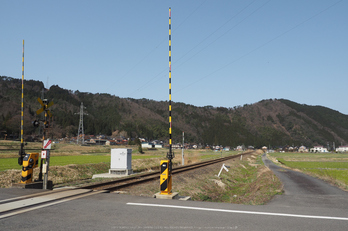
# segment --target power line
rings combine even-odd
[[[200,45],[214,34],[222,28],[233,19],[243,12],[245,10],[255,2],[257,0],[254,0],[254,1],[250,3],[234,15],[230,18],[218,28],[214,31],[211,33],[195,46],[192,48],[182,56],[177,60],[179,60],[183,58],[193,50]],[[206,47],[202,49],[202,50],[206,48]],[[211,45],[210,43],[208,46]],[[235,27],[234,25],[233,29]],[[220,38],[219,36],[218,40]],[[215,39],[214,43],[216,41]],[[230,31],[232,28],[229,30]]]
[[[275,37],[271,39],[265,43],[255,48],[241,56],[230,62],[217,69],[203,77],[199,79],[176,91],[174,92],[176,93],[189,87],[207,78],[217,72],[225,68],[238,61],[256,51],[262,48],[279,38],[309,21],[328,10],[333,7],[339,3],[343,1],[344,0],[340,0],[321,11],[317,13],[305,20],[300,23],[297,24],[291,28]]]
[[[137,66],[138,66],[157,50],[159,46],[161,46],[166,40],[167,42],[167,38],[165,38],[160,42],[148,53],[138,62],[134,65],[123,75],[122,74],[121,78],[127,77],[126,76],[134,70],[135,70]],[[176,28],[177,29],[172,31],[174,31],[178,30],[185,22],[186,21],[207,1],[204,1],[185,18]],[[131,95],[138,91],[141,87],[142,88],[148,84],[153,80],[155,79],[163,72],[168,69],[165,69],[162,71],[153,78],[144,84],[140,86],[137,90],[132,93],[131,94]],[[110,84],[106,90],[106,91],[110,89],[116,82]]]
[[[243,12],[245,10],[255,2],[257,1],[255,0],[254,0],[243,8],[230,18],[214,31],[211,33],[194,47],[187,52],[181,57],[176,61],[178,61],[185,57],[188,54],[197,47],[222,28],[233,19]],[[207,46],[202,49],[186,61],[188,61],[202,51],[215,42],[227,33],[253,14],[258,10],[260,9],[270,1],[270,0],[257,9],[250,14],[240,22],[215,40]],[[137,92],[138,92],[142,91],[140,89],[145,87],[146,86],[154,80],[160,77],[162,77],[165,75],[160,75],[167,70],[165,69],[164,68],[161,72],[131,93],[130,95],[132,95]],[[205,1],[192,12],[189,16],[184,19],[182,23],[180,23],[178,27],[179,27],[184,24],[184,22],[194,14],[206,1]],[[186,62],[183,63],[178,65],[175,69],[175,70],[179,67],[185,63]],[[177,30],[172,30],[175,31]]]
[[[248,15],[242,20],[236,24],[228,30],[213,41],[203,48],[193,55],[183,63],[178,65],[177,64],[177,68],[181,66],[187,62],[207,48],[213,44],[228,33],[233,29],[235,28],[247,19],[254,14],[259,10],[262,8],[272,0],[268,0],[268,1],[256,9]],[[236,16],[243,11],[249,6],[253,3],[253,2],[247,6],[240,11]],[[212,32],[215,33],[216,31]],[[211,35],[207,36],[210,37],[210,36]]]

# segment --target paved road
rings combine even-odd
[[[271,161],[264,155],[262,157],[264,164],[269,167],[284,184],[284,188],[285,194],[277,196],[268,204],[274,206],[301,206],[299,207],[307,206],[314,207],[331,208],[335,208],[348,209],[348,193],[321,180],[312,177],[307,175],[300,172],[294,171],[284,168],[278,166]]]
[[[285,194],[278,196],[267,205],[257,206],[251,206],[222,203],[212,203],[191,201],[163,200],[110,193],[106,194],[100,194],[75,200],[36,210],[16,216],[0,219],[0,230],[126,230],[347,230],[348,224],[348,201],[347,193],[328,185],[323,182],[289,170],[282,169],[270,162],[264,157],[265,163],[271,168],[284,183]],[[8,196],[12,189],[0,189],[0,195]],[[23,190],[15,194],[24,193]]]

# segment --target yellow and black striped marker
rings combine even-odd
[[[31,183],[32,183],[33,171],[34,168],[38,167],[39,153],[29,153],[24,156],[22,170],[22,174],[20,183],[24,184]]]
[[[171,194],[172,188],[172,163],[171,161],[174,157],[174,153],[172,153],[172,126],[171,105],[171,8],[169,8],[169,151],[167,154],[167,160],[162,160],[161,163],[160,187],[160,194],[165,194],[167,195]]]
[[[173,158],[172,153],[172,123],[171,106],[171,97],[172,99],[171,92],[171,8],[169,8],[169,150],[170,148],[168,155],[167,153],[167,157],[170,161]]]
[[[160,184],[160,188],[161,194],[167,194],[165,195],[171,194],[172,188],[172,180],[171,176],[172,168],[172,162],[169,160],[162,160],[161,163],[161,167]]]
[[[22,83],[21,100],[21,148],[19,152],[18,163],[20,165],[24,164],[23,163],[23,159],[25,155],[24,146],[23,132],[24,122],[24,39],[23,41],[22,59]]]

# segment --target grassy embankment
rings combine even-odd
[[[182,196],[190,196],[194,200],[200,201],[219,202],[256,205],[265,204],[276,195],[282,193],[282,184],[276,176],[263,164],[260,153],[254,152],[252,156],[247,157],[229,160],[224,163],[230,167],[228,172],[223,170],[219,178],[217,176],[222,166],[222,163],[212,165],[183,174],[173,176],[173,191],[177,192]],[[159,190],[158,182],[151,182],[140,186],[123,189],[125,193],[136,195],[151,196]]]
[[[165,159],[168,149],[148,150],[144,150],[144,154],[139,153],[136,146],[85,146],[77,145],[72,143],[66,144],[52,144],[49,178],[56,184],[66,183],[80,180],[90,178],[95,174],[108,172],[110,165],[110,148],[132,148],[132,167],[134,171],[144,171],[159,168],[160,159]],[[20,142],[6,141],[0,141],[0,187],[10,187],[12,183],[17,183],[20,179],[21,166],[17,164],[18,153],[20,146]],[[231,155],[234,152],[229,152],[217,153],[210,150],[185,150],[185,160],[186,164],[208,159],[217,158],[221,156]],[[41,147],[41,143],[28,143],[25,147],[26,152],[40,152]],[[173,150],[177,157],[173,160],[175,165],[181,163],[181,150]],[[34,171],[34,179],[38,178],[39,171],[37,167]]]
[[[308,174],[324,180],[332,184],[345,190],[348,190],[348,154],[344,153],[268,153],[269,156],[274,162],[280,164],[274,159],[276,159],[282,163],[287,167],[301,171]]]

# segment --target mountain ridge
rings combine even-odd
[[[301,104],[285,99],[267,99],[255,103],[231,108],[206,106],[200,107],[178,102],[172,102],[173,134],[173,142],[181,142],[183,130],[185,134],[185,142],[227,146],[250,145],[257,147],[270,146],[303,145],[307,146],[320,145],[347,144],[348,138],[348,116],[326,107]],[[49,133],[52,138],[73,137],[77,135],[79,120],[78,112],[82,101],[88,114],[84,117],[85,134],[103,134],[109,136],[117,136],[121,135],[131,138],[141,137],[149,139],[167,140],[169,127],[168,116],[168,101],[157,101],[146,99],[121,98],[110,94],[94,94],[86,92],[72,91],[61,88],[57,85],[53,85],[48,89],[44,89],[43,82],[32,80],[24,80],[24,132],[26,141],[39,136],[39,129],[32,126],[31,122],[42,117],[36,115],[36,110],[42,106],[36,101],[38,97],[42,98],[42,88],[46,98],[54,102],[54,106],[50,108],[53,115],[52,128]],[[0,75],[0,129],[2,138],[6,134],[13,137],[18,137],[20,126],[21,80]]]

